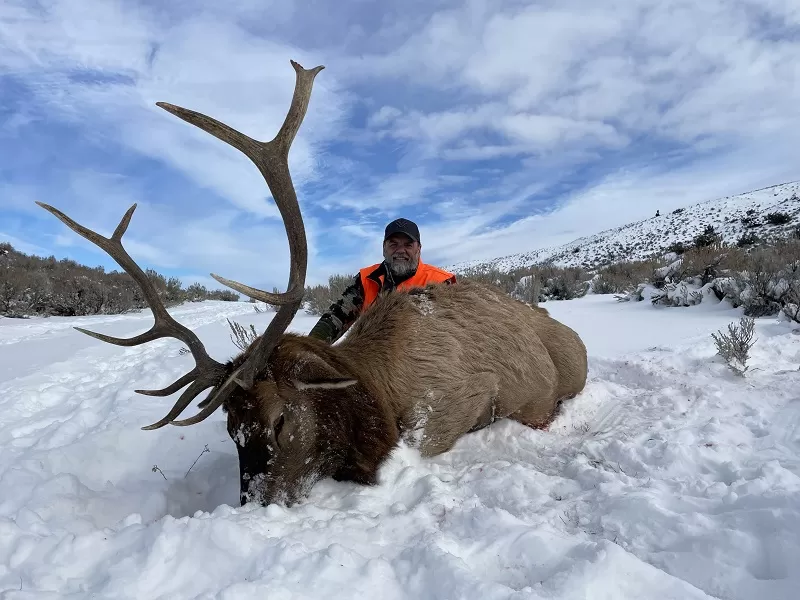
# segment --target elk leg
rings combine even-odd
[[[424,431],[420,445],[420,451],[423,456],[433,456],[449,450],[461,436],[469,432],[479,430],[495,420],[494,407],[499,391],[499,379],[496,374],[489,372],[481,372],[469,376],[451,386],[448,391],[431,403],[424,417]]]

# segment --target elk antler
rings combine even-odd
[[[287,292],[280,294],[273,294],[211,274],[217,281],[246,295],[280,307],[264,333],[255,340],[247,350],[247,357],[238,368],[226,377],[225,367],[208,356],[202,344],[193,332],[175,321],[166,311],[149,279],[123,249],[121,241],[136,205],[127,211],[111,238],[105,238],[81,226],[53,207],[38,202],[75,231],[107,252],[131,275],[141,288],[156,320],[152,330],[130,339],[113,338],[84,330],[79,330],[107,342],[127,346],[137,345],[162,337],[173,336],[187,343],[197,363],[194,369],[166,388],[155,391],[136,390],[140,393],[163,396],[171,394],[192,382],[165,417],[144,429],[155,429],[168,423],[181,426],[195,424],[207,418],[230,396],[236,386],[249,389],[266,367],[267,359],[299,308],[303,297],[307,264],[307,247],[303,222],[288,166],[288,152],[306,113],[315,77],[324,67],[320,66],[308,70],[291,60],[296,73],[296,84],[290,107],[283,124],[274,139],[268,142],[259,142],[214,119],[200,113],[159,101],[158,106],[211,134],[241,151],[256,165],[265,179],[283,219],[289,243],[290,255],[290,272]],[[173,421],[202,390],[213,386],[212,392],[201,404],[202,410],[192,417],[181,421]]]
[[[155,321],[151,329],[144,333],[131,338],[117,338],[76,327],[81,332],[111,344],[128,347],[142,344],[164,337],[173,337],[186,343],[195,359],[196,365],[191,371],[177,380],[172,384],[160,390],[134,390],[138,393],[153,396],[167,396],[184,387],[188,383],[192,383],[180,397],[169,414],[159,421],[144,429],[153,429],[163,426],[179,415],[199,393],[208,388],[216,385],[225,377],[226,368],[207,354],[203,345],[195,333],[172,318],[164,307],[153,283],[126,251],[122,245],[122,237],[126,231],[136,207],[136,203],[128,209],[110,238],[106,238],[79,224],[54,207],[38,201],[36,203],[53,214],[73,230],[108,253],[134,280],[140,287],[147,303],[153,313]]]

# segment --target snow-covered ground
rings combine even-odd
[[[425,461],[411,448],[400,448],[382,471],[380,486],[368,488],[326,480],[316,485],[309,499],[293,508],[238,506],[239,481],[236,453],[220,413],[193,427],[143,431],[139,428],[162,417],[174,400],[136,395],[133,389],[164,386],[194,364],[176,340],[163,340],[129,350],[105,344],[72,330],[75,324],[119,336],[141,332],[151,324],[150,312],[122,316],[0,320],[0,592],[3,599],[161,598],[480,599],[565,598],[689,600],[703,598],[790,600],[800,595],[800,337],[787,322],[760,318],[750,371],[745,379],[734,376],[717,357],[710,334],[737,319],[740,313],[722,304],[660,309],[647,303],[617,303],[612,296],[588,296],[578,300],[547,303],[545,307],[584,336],[590,355],[590,378],[585,392],[569,403],[548,431],[535,431],[505,420],[461,440],[451,453]],[[245,303],[203,302],[170,311],[199,334],[213,357],[222,360],[235,353],[225,316],[263,329],[272,314],[257,314]],[[291,329],[308,332],[315,318],[299,315]]]
[[[578,266],[591,269],[597,266],[625,260],[642,260],[679,242],[691,244],[695,236],[702,233],[707,225],[711,225],[724,241],[735,244],[742,234],[751,233],[764,237],[792,230],[800,224],[800,180],[777,185],[737,195],[714,199],[574,240],[562,246],[533,249],[527,252],[495,258],[489,261],[470,261],[444,267],[456,273],[471,268],[487,269],[492,267],[504,272],[550,261],[561,267]],[[771,225],[766,218],[770,213],[784,213],[791,219],[785,224]]]

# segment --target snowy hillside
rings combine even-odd
[[[744,232],[753,232],[761,236],[800,225],[800,182],[791,182],[738,195],[716,199],[582,238],[562,246],[538,249],[523,253],[501,257],[488,261],[473,261],[450,265],[447,269],[462,272],[469,268],[489,269],[494,268],[505,272],[552,260],[558,266],[581,266],[589,269],[615,261],[644,259],[656,252],[663,251],[677,242],[689,243],[709,225],[727,241],[734,244]],[[792,218],[788,224],[770,225],[766,217],[771,213],[786,213]]]
[[[163,386],[194,364],[175,340],[160,340],[140,347],[118,348],[83,335],[71,328],[77,325],[120,336],[144,331],[152,323],[149,312],[116,316],[0,320],[0,594],[5,599],[169,598],[272,599],[521,599],[554,598],[791,600],[800,588],[800,404],[800,336],[790,323],[760,318],[748,378],[736,378],[717,357],[709,333],[726,327],[740,312],[712,302],[680,310],[660,309],[647,303],[619,303],[609,296],[594,295],[566,302],[548,302],[548,310],[581,333],[590,353],[589,384],[547,431],[535,431],[506,420],[464,438],[449,454],[423,461],[413,448],[401,447],[382,471],[380,485],[369,488],[326,480],[316,484],[309,499],[291,508],[238,505],[239,477],[236,452],[220,412],[194,427],[142,431],[140,427],[162,416],[174,400],[136,395],[133,389]],[[222,360],[235,353],[225,317],[263,329],[274,313],[256,314],[247,303],[202,302],[169,311],[198,333],[212,357]],[[316,319],[298,315],[291,329],[308,332]]]

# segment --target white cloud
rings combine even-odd
[[[468,83],[486,92],[501,94],[514,93],[517,97],[512,99],[512,105],[520,109],[530,106],[569,78],[569,69],[575,62],[618,34],[624,25],[624,18],[605,5],[595,6],[583,4],[580,11],[534,5],[493,15],[485,25],[480,46],[464,67],[463,76]]]
[[[587,129],[585,124],[618,129],[613,136],[621,144],[627,132],[656,135],[668,140],[693,141],[708,135],[743,137],[774,132],[788,125],[797,128],[793,108],[799,96],[795,81],[800,48],[793,40],[791,30],[797,24],[797,9],[790,3],[765,5],[717,0],[692,5],[676,0],[664,2],[616,2],[600,6],[572,0],[551,7],[547,3],[498,9],[493,13],[481,3],[469,3],[460,9],[442,11],[431,17],[426,27],[389,54],[360,60],[366,68],[354,73],[366,77],[403,77],[431,89],[460,87],[481,98],[478,105],[510,118],[563,118],[577,126],[565,132],[571,139]],[[410,117],[431,137],[447,141],[473,126],[481,109],[467,108],[457,112],[441,111],[431,114],[409,111]],[[770,31],[759,30],[759,24],[771,19],[775,23]],[[409,126],[399,119],[398,135],[408,135]],[[446,38],[448,51],[440,51],[435,42]],[[448,126],[447,118],[462,124]],[[783,27],[788,37],[777,35]],[[476,120],[484,126],[486,118]],[[553,136],[554,143],[564,138]]]
[[[243,209],[264,216],[276,216],[267,187],[255,167],[238,151],[156,107],[155,102],[163,100],[208,114],[257,139],[270,140],[277,132],[290,104],[295,75],[288,58],[293,58],[309,69],[321,59],[311,52],[257,38],[232,22],[212,19],[204,12],[166,27],[145,9],[132,8],[130,4],[77,2],[70,0],[51,4],[43,17],[25,12],[19,7],[6,7],[2,18],[13,26],[2,29],[5,66],[34,84],[31,88],[48,112],[48,117],[64,119],[144,155],[161,160]],[[343,110],[342,97],[336,94],[336,73],[328,71],[316,81],[310,111],[293,145],[289,163],[298,186],[316,177],[316,140],[328,138],[338,130]]]
[[[50,253],[48,249],[38,245],[30,243],[11,234],[0,230],[0,243],[10,243],[14,249],[20,252],[28,254],[34,254],[40,256],[49,256]]]
[[[509,112],[508,106],[498,102],[494,102],[459,110],[452,110],[426,114],[418,111],[405,114],[393,107],[382,107],[372,120],[373,125],[382,124],[381,135],[419,142],[419,157],[432,159],[471,160],[523,154],[534,155],[567,148],[579,144],[586,146],[617,147],[626,144],[627,138],[618,132],[614,126],[601,121],[577,120],[555,114],[540,114],[520,112]],[[506,143],[492,145],[480,144],[473,136],[479,137],[488,134],[500,135]]]
[[[394,121],[403,114],[401,110],[391,106],[382,106],[379,110],[370,115],[368,122],[368,126],[373,127],[379,127],[387,125]]]
[[[406,172],[373,175],[363,172],[350,184],[325,196],[324,203],[335,210],[346,208],[360,214],[367,211],[384,215],[392,214],[396,211],[427,202],[428,195],[449,182],[439,180],[435,172],[421,166],[409,168]]]
[[[579,121],[563,117],[548,115],[521,114],[507,116],[501,119],[500,126],[509,138],[539,146],[551,147],[560,143],[566,143],[579,141],[589,144],[591,139],[609,146],[620,146],[626,141],[625,137],[620,135],[613,126],[601,122]]]

